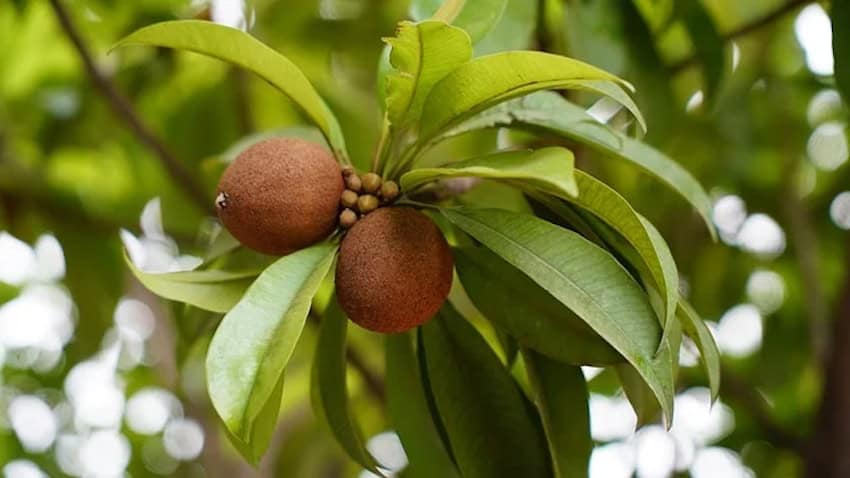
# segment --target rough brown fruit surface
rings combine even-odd
[[[404,207],[383,207],[360,219],[343,239],[336,271],[336,282],[338,301],[350,319],[364,328],[380,333],[396,333],[408,330],[426,322],[436,314],[448,295],[452,281],[453,262],[450,249],[439,229],[427,216],[413,209]]]
[[[219,183],[217,207],[219,218],[230,233],[245,246],[266,254],[283,255],[313,244],[330,234],[337,225],[339,201],[344,185],[340,167],[330,152],[320,145],[294,138],[275,138],[258,143],[245,150],[225,171]]]

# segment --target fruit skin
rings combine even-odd
[[[447,298],[452,282],[453,261],[450,249],[440,230],[427,216],[411,208],[403,207],[383,207],[360,219],[348,232],[342,242],[335,276],[338,301],[349,318],[362,327],[379,333],[399,333],[423,324],[433,317]]]
[[[294,138],[274,138],[257,143],[241,153],[225,171],[218,185],[218,196],[227,200],[217,202],[218,217],[230,233],[245,246],[268,255],[284,255],[315,243],[328,236],[337,226],[340,196],[345,187],[340,167],[330,152],[320,145]]]

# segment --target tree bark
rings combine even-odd
[[[810,478],[843,478],[850,477],[850,239],[845,248],[845,279],[839,293],[838,302],[831,326],[831,341],[827,351],[824,375],[824,387],[821,403],[809,445],[806,467],[806,476]]]

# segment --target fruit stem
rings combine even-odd
[[[386,112],[384,115],[381,135],[376,150],[372,163],[371,171],[378,172],[384,161],[388,147],[391,143],[390,139],[391,125]]]

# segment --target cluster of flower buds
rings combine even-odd
[[[339,218],[340,226],[344,229],[349,229],[356,223],[359,218],[383,206],[390,205],[399,197],[400,191],[398,184],[390,180],[383,180],[378,174],[371,172],[360,175],[351,167],[346,167],[342,172],[346,188],[341,194],[340,201],[342,208]]]

